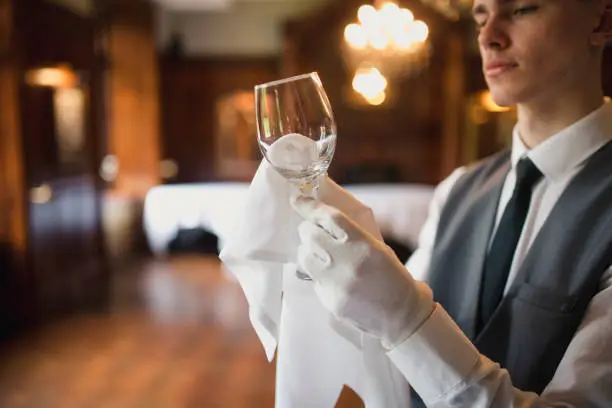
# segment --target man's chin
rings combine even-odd
[[[501,107],[510,107],[516,105],[517,101],[516,95],[512,93],[500,89],[490,88],[490,92],[492,101],[497,105]]]

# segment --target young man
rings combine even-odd
[[[612,104],[604,104],[601,86],[602,51],[612,31],[612,3],[608,0],[474,0],[473,13],[478,26],[484,74],[495,101],[501,105],[516,105],[519,113],[511,151],[501,153],[468,168],[458,169],[438,187],[428,220],[422,233],[420,247],[404,268],[388,248],[374,239],[337,210],[308,197],[297,197],[292,205],[305,219],[300,228],[299,266],[313,277],[315,289],[322,303],[341,319],[378,338],[415,391],[415,406],[444,407],[612,407],[612,142]]]

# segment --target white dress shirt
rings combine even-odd
[[[390,357],[429,407],[463,407],[467,408],[494,407],[573,407],[577,408],[600,407],[612,407],[612,264],[602,277],[599,291],[593,299],[553,378],[541,395],[514,388],[509,372],[479,353],[442,307],[437,305],[432,315],[409,339],[388,353]],[[531,150],[526,149],[515,126],[511,157],[512,167],[504,182],[497,213],[497,224],[511,196],[516,181],[515,166],[520,158],[527,155],[545,176],[534,188],[530,207],[512,264],[506,288],[508,289],[537,234],[561,194],[575,175],[580,171],[589,157],[612,139],[612,102],[606,104]],[[429,215],[420,236],[419,247],[408,261],[407,267],[416,279],[426,279],[440,214],[452,187],[466,169],[462,168],[456,170],[436,188]]]

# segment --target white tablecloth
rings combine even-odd
[[[244,200],[249,184],[236,182],[220,182],[218,183],[200,183],[156,186],[150,190],[145,199],[143,224],[146,236],[151,249],[155,255],[162,256],[166,254],[168,245],[180,229],[201,228],[213,233],[219,238],[219,246],[222,247],[241,208],[244,204]],[[372,209],[377,223],[384,237],[393,239],[410,248],[416,247],[419,232],[427,216],[428,206],[433,194],[433,186],[411,184],[360,184],[343,186],[364,204]]]

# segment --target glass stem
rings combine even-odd
[[[314,176],[316,177],[309,178],[302,181],[299,186],[300,192],[304,195],[308,197],[316,198],[319,188],[319,176]]]
[[[316,198],[319,188],[319,176],[317,176],[303,180],[299,186],[300,192],[304,195],[308,197]],[[302,271],[298,268],[296,271],[296,276],[300,279],[306,281],[312,281],[312,279],[309,275]]]

